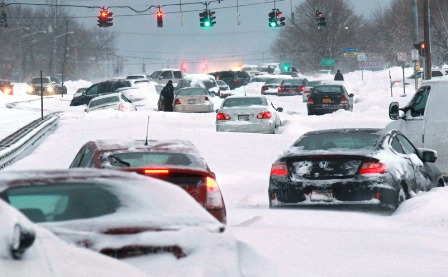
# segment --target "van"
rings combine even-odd
[[[446,183],[448,174],[448,109],[445,107],[448,102],[448,78],[443,77],[432,80],[423,81],[420,87],[406,106],[400,108],[398,102],[392,102],[389,107],[389,116],[393,121],[386,126],[387,129],[397,129],[407,136],[417,148],[423,148],[432,149],[437,151],[437,156],[436,164],[442,172]]]

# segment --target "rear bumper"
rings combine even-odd
[[[213,106],[211,105],[207,105],[203,104],[205,105],[175,105],[174,107],[174,111],[177,112],[199,112],[197,113],[204,112],[206,113],[214,111],[213,110]]]
[[[318,104],[315,104],[311,105],[307,105],[307,108],[309,112],[318,113],[331,113],[341,109],[345,110],[349,110],[349,106],[345,104],[339,105],[328,105]]]
[[[237,132],[260,133],[273,133],[275,130],[275,123],[272,121],[265,121],[258,123],[244,122],[234,121],[230,121],[222,122],[220,121],[216,123],[216,131],[219,132]]]

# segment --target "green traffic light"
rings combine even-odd
[[[270,27],[277,27],[277,22],[273,21],[272,20],[269,24]]]
[[[211,25],[210,21],[208,20],[207,19],[204,23],[205,28],[206,27],[210,27]]]

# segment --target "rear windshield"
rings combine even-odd
[[[349,132],[327,133],[313,134],[305,135],[300,139],[293,144],[294,147],[300,147],[304,150],[325,150],[333,148],[363,149],[364,148],[373,148],[377,145],[380,135],[375,131],[370,132]]]
[[[309,83],[308,81],[308,86],[311,87],[317,86],[322,84],[322,82],[320,81],[310,81]]]
[[[337,86],[315,86],[312,92],[319,93],[341,93],[341,87]]]
[[[202,88],[201,88],[189,87],[191,88],[180,89],[177,94],[177,95],[182,96],[201,95],[207,95],[207,91]]]
[[[202,167],[203,163],[197,158],[195,156],[183,153],[155,152],[128,152],[124,153],[105,154],[103,157],[105,161],[112,167],[139,167],[159,165],[170,165],[186,167]]]
[[[113,103],[117,103],[120,101],[118,96],[110,96],[112,97],[108,97],[99,99],[93,99],[89,102],[89,106],[90,108],[99,106]]]
[[[283,80],[282,84],[285,85],[301,85],[303,84],[303,80],[301,79],[286,79],[288,80]]]
[[[204,80],[203,83],[206,89],[209,89],[217,86],[215,82],[216,81],[210,80]]]
[[[132,79],[130,80],[137,79],[141,79],[146,77],[143,75],[129,75],[131,76],[127,76],[126,79]]]
[[[267,104],[267,100],[264,98],[249,97],[247,98],[232,98],[226,99],[224,103],[223,102],[223,107],[242,107],[254,105],[261,105],[266,106]]]
[[[274,79],[270,79],[266,81],[267,86],[269,84],[279,84],[285,79],[275,78]]]
[[[250,78],[249,74],[247,72],[243,71],[237,71],[236,73],[239,78]]]
[[[271,79],[273,78],[271,77],[255,77],[249,82],[253,83],[251,82],[266,82]]]

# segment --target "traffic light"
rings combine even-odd
[[[158,10],[156,14],[157,18],[157,27],[163,27],[163,12],[160,10]]]
[[[215,18],[216,20],[215,11],[209,11],[208,14],[210,22],[210,27],[214,26],[216,23]]]
[[[282,72],[286,72],[290,71],[290,65],[288,63],[284,63],[283,65],[282,63]]]
[[[3,28],[3,29],[8,27],[7,19],[7,15],[6,15],[5,11],[2,11],[0,15],[0,27]]]
[[[98,24],[96,24],[100,27],[109,27],[113,25],[113,17],[112,19],[113,13],[103,9],[103,10],[100,11],[100,15],[96,18],[98,18]]]
[[[316,12],[316,19],[318,28],[319,28],[326,25],[325,18],[322,12],[318,10]]]
[[[278,28],[279,27],[281,27],[285,25],[285,17],[282,16],[282,12],[281,11],[277,9],[276,14],[276,19]]]
[[[276,14],[276,9],[274,9],[268,14],[269,16],[269,27],[276,28],[278,24]]]
[[[419,42],[419,54],[420,56],[425,57],[426,55],[426,49],[427,51],[426,44],[423,42]]]
[[[211,23],[208,10],[204,10],[203,12],[199,13],[200,19],[200,26],[203,27],[207,28],[211,26]]]

